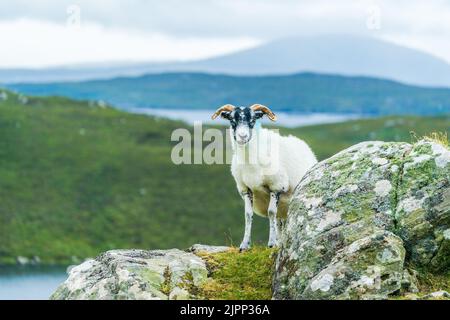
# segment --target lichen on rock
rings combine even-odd
[[[450,172],[449,149],[430,141],[421,141],[414,145],[406,143],[364,142],[351,147],[320,163],[310,170],[297,187],[289,208],[287,225],[282,236],[273,283],[274,297],[278,299],[384,299],[404,288],[406,282],[412,285],[405,268],[405,262],[417,268],[449,269],[450,263],[450,195],[449,187]]]
[[[189,299],[194,298],[188,290],[190,286],[199,286],[206,281],[208,272],[204,261],[196,255],[176,249],[169,250],[155,250],[151,251],[139,250],[115,250],[106,252],[95,259],[87,261],[80,265],[71,269],[68,279],[56,290],[50,299],[59,300],[138,300],[169,299]]]
[[[450,227],[450,161],[445,161],[441,159],[450,159],[450,151],[437,143],[421,141],[414,145],[404,160],[404,168],[402,178],[397,191],[398,205],[396,212],[396,219],[398,223],[398,233],[404,241],[411,261],[422,268],[430,268],[438,271],[450,268],[450,238],[445,236]]]

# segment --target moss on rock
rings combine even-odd
[[[450,251],[450,202],[449,198],[450,164],[450,151],[443,145],[427,140],[412,145],[405,143],[364,142],[345,150],[315,166],[301,181],[293,197],[288,215],[287,227],[281,239],[281,247],[277,259],[274,283],[274,297],[281,299],[382,299],[399,292],[409,280],[405,278],[404,261],[416,268],[439,270],[448,270]]]
[[[240,253],[237,248],[233,248],[226,252],[218,253],[210,253],[202,252],[196,253],[206,261],[210,276],[201,289],[200,295],[205,299],[224,300],[266,300],[271,299],[272,295],[271,286],[275,256],[276,250],[263,247],[255,247],[247,251]]]

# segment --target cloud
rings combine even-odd
[[[67,8],[75,3],[81,10],[82,21],[96,23],[109,27],[143,30],[181,36],[210,37],[224,37],[247,36],[268,39],[299,33],[305,34],[319,30],[327,31],[332,26],[335,31],[344,30],[351,28],[364,30],[365,10],[368,0],[356,1],[342,0],[337,5],[334,1],[326,0],[307,1],[301,0],[208,0],[204,1],[168,0],[163,1],[155,0],[44,0],[31,1],[25,0],[16,0],[12,2],[5,0],[0,0],[0,19],[29,18],[44,20],[49,20],[56,23],[64,22],[67,17]]]
[[[69,64],[92,63],[102,63],[118,61],[127,62],[150,61],[168,61],[205,58],[255,46],[259,43],[257,40],[244,37],[228,38],[193,38],[189,37],[179,38],[153,32],[144,32],[104,27],[94,23],[85,23],[78,27],[74,25],[70,26],[44,21],[25,19],[20,19],[11,21],[0,22],[0,39],[3,48],[0,52],[0,68],[57,66]]]
[[[3,25],[21,26],[20,37],[34,43],[36,38],[42,39],[42,48],[38,48],[41,53],[36,59],[30,52],[28,56],[19,52],[28,61],[40,59],[45,63],[55,62],[62,63],[93,61],[100,59],[100,52],[105,54],[105,59],[134,60],[157,60],[201,58],[215,54],[222,54],[255,44],[259,41],[268,41],[279,38],[297,35],[312,35],[324,33],[346,33],[375,36],[414,48],[418,48],[450,61],[450,51],[447,43],[450,36],[450,2],[443,0],[392,0],[317,0],[313,1],[299,0],[163,0],[14,0],[0,0],[0,21]],[[71,15],[66,10],[75,3],[79,6],[83,37],[71,34],[72,42],[65,40],[68,31],[63,29]],[[373,7],[380,9],[380,28],[371,29],[366,26]],[[42,34],[44,28],[72,50],[57,48]],[[11,54],[30,48],[23,45],[10,48]],[[87,48],[97,43],[97,47],[104,46],[105,50],[97,48],[92,50],[90,58]],[[24,31],[24,21],[28,21],[29,29]],[[53,59],[44,59],[42,51]],[[1,30],[0,37],[10,37]],[[0,61],[5,54],[0,51]],[[126,48],[120,43],[127,43]]]

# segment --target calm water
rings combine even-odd
[[[278,119],[276,123],[277,125],[287,127],[296,127],[319,124],[331,123],[335,123],[362,118],[365,116],[354,114],[344,114],[322,113],[295,113],[277,112]],[[189,110],[183,109],[179,110],[146,108],[136,108],[129,110],[133,113],[145,114],[163,117],[175,120],[182,120],[192,125],[196,121],[200,121],[205,124],[220,123],[220,121],[212,122],[211,117],[215,110]],[[271,122],[268,120],[264,120],[262,124]]]
[[[49,297],[57,287],[60,284],[66,280],[67,276],[64,268],[32,268],[17,267],[13,268],[0,268],[0,300],[47,300]]]

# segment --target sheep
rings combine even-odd
[[[268,217],[270,228],[268,246],[273,247],[278,245],[278,237],[286,220],[289,202],[295,188],[307,171],[318,162],[316,157],[309,146],[302,140],[293,136],[281,136],[276,132],[261,127],[256,121],[266,115],[271,121],[276,121],[276,115],[267,107],[256,103],[250,107],[238,107],[228,104],[219,108],[212,116],[213,121],[219,116],[230,121],[230,127],[231,144],[233,151],[231,166],[231,172],[235,180],[238,191],[244,201],[245,225],[244,237],[240,246],[240,251],[250,249],[253,213],[263,217]]]

